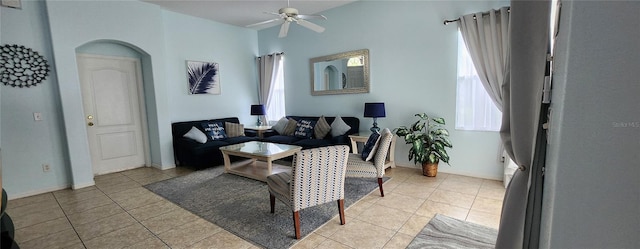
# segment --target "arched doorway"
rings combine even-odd
[[[76,54],[87,134],[87,139],[90,150],[93,174],[98,175],[146,166],[150,164],[149,148],[142,62],[143,55],[133,47],[116,41],[95,41],[76,48]]]

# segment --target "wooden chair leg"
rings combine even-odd
[[[299,211],[294,211],[296,212],[293,212],[294,225],[295,233],[295,238],[299,240],[301,236],[300,233],[300,220]]]
[[[383,184],[383,182],[382,178],[378,178],[378,183],[381,195],[381,197],[384,197]]]
[[[345,221],[344,206],[344,199],[341,199],[337,201],[338,203],[339,213],[341,225],[343,225],[347,222]]]
[[[274,213],[275,200],[275,196],[274,195],[270,193],[270,212],[273,213]]]

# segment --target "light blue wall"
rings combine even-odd
[[[559,31],[554,62],[552,101],[551,105],[552,111],[543,197],[540,248],[640,248],[640,213],[640,111],[638,103],[640,92],[638,73],[640,66],[640,30],[637,25],[640,21],[640,2],[628,1],[605,2],[599,1],[563,1]]]
[[[213,22],[172,12],[163,11],[165,23],[164,27],[166,54],[166,80],[170,104],[171,121],[185,121],[229,117],[238,117],[242,123],[254,122],[250,115],[250,104],[258,104],[257,89],[257,75],[255,58],[258,54],[257,31]],[[219,63],[221,90],[221,95],[201,94],[189,95],[186,76],[186,60],[213,62]]]
[[[1,85],[1,119],[2,123],[0,133],[3,138],[1,142],[2,152],[2,183],[10,198],[17,194],[28,195],[44,191],[68,187],[70,183],[70,179],[64,134],[63,121],[60,104],[58,85],[49,34],[47,28],[46,10],[43,2],[27,1],[22,1],[22,9],[0,8],[2,13],[1,20],[2,37],[0,43],[5,44],[17,44],[26,46],[38,52],[47,59],[52,70],[46,80],[34,87],[28,88],[17,88]],[[33,112],[40,112],[43,116],[44,121],[34,121]],[[50,165],[51,171],[44,173],[41,166],[45,163]]]
[[[360,131],[367,131],[373,121],[369,118],[363,118],[364,102],[385,101],[387,117],[378,119],[379,126],[392,128],[404,125],[409,125],[415,121],[413,114],[422,112],[443,117],[447,120],[454,148],[450,152],[452,168],[441,163],[440,171],[502,180],[503,168],[498,155],[500,140],[498,132],[475,132],[454,130],[456,85],[457,35],[457,24],[443,25],[443,19],[454,19],[464,14],[486,11],[509,5],[509,1],[359,1],[323,13],[329,20],[311,20],[327,29],[324,33],[318,34],[293,23],[286,39],[277,37],[279,26],[258,31],[260,54],[285,51],[285,79],[287,114],[296,115],[332,115],[355,116],[361,119]],[[309,58],[365,48],[370,50],[371,90],[369,94],[310,96],[310,85]],[[400,165],[415,166],[407,158],[408,147],[400,138],[396,150],[396,160]]]
[[[25,45],[43,53],[54,67],[51,76],[42,84],[30,89],[14,89],[2,85],[2,112],[1,117],[3,184],[12,199],[71,186],[78,188],[93,185],[93,173],[91,167],[75,57],[77,52],[84,52],[108,55],[133,56],[137,53],[142,57],[152,165],[161,168],[174,167],[170,122],[197,119],[236,116],[242,121],[250,121],[249,106],[257,100],[254,58],[257,54],[257,31],[236,27],[165,11],[155,5],[137,1],[23,1],[23,10],[2,9],[2,43],[13,43]],[[185,62],[188,59],[220,62],[222,89],[222,95],[192,96],[186,94]],[[33,112],[43,112],[45,121],[33,122]],[[42,173],[42,163],[50,163],[52,170],[48,173]],[[122,49],[121,44],[134,50]],[[116,42],[121,45],[114,45],[108,42]]]

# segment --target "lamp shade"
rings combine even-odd
[[[266,113],[266,111],[264,105],[260,104],[258,105],[251,105],[251,115],[265,115]]]
[[[372,117],[376,118],[380,117],[384,117],[386,116],[384,103],[380,102],[376,102],[378,103],[365,103],[364,112],[364,117]]]

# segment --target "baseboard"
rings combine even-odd
[[[174,168],[177,166],[175,165],[165,165],[151,164],[151,168],[152,167],[162,170],[166,170],[169,169]]]
[[[438,172],[439,172],[458,175],[471,177],[478,178],[486,179],[490,180],[494,180],[502,182],[503,180],[502,176],[498,177],[494,176],[482,175],[474,174],[470,174],[466,172],[448,171],[450,170],[443,169],[439,166]],[[396,162],[396,166],[398,167],[411,168],[419,169],[421,168],[416,166],[412,166],[397,164]]]
[[[63,186],[59,186],[42,189],[16,194],[8,195],[8,200],[12,200],[27,197],[33,196],[37,195],[51,192],[70,188],[70,185],[65,185]]]
[[[91,181],[83,183],[78,184],[74,184],[72,185],[72,189],[76,190],[79,189],[87,187],[94,186],[95,184],[95,183],[92,179]]]

